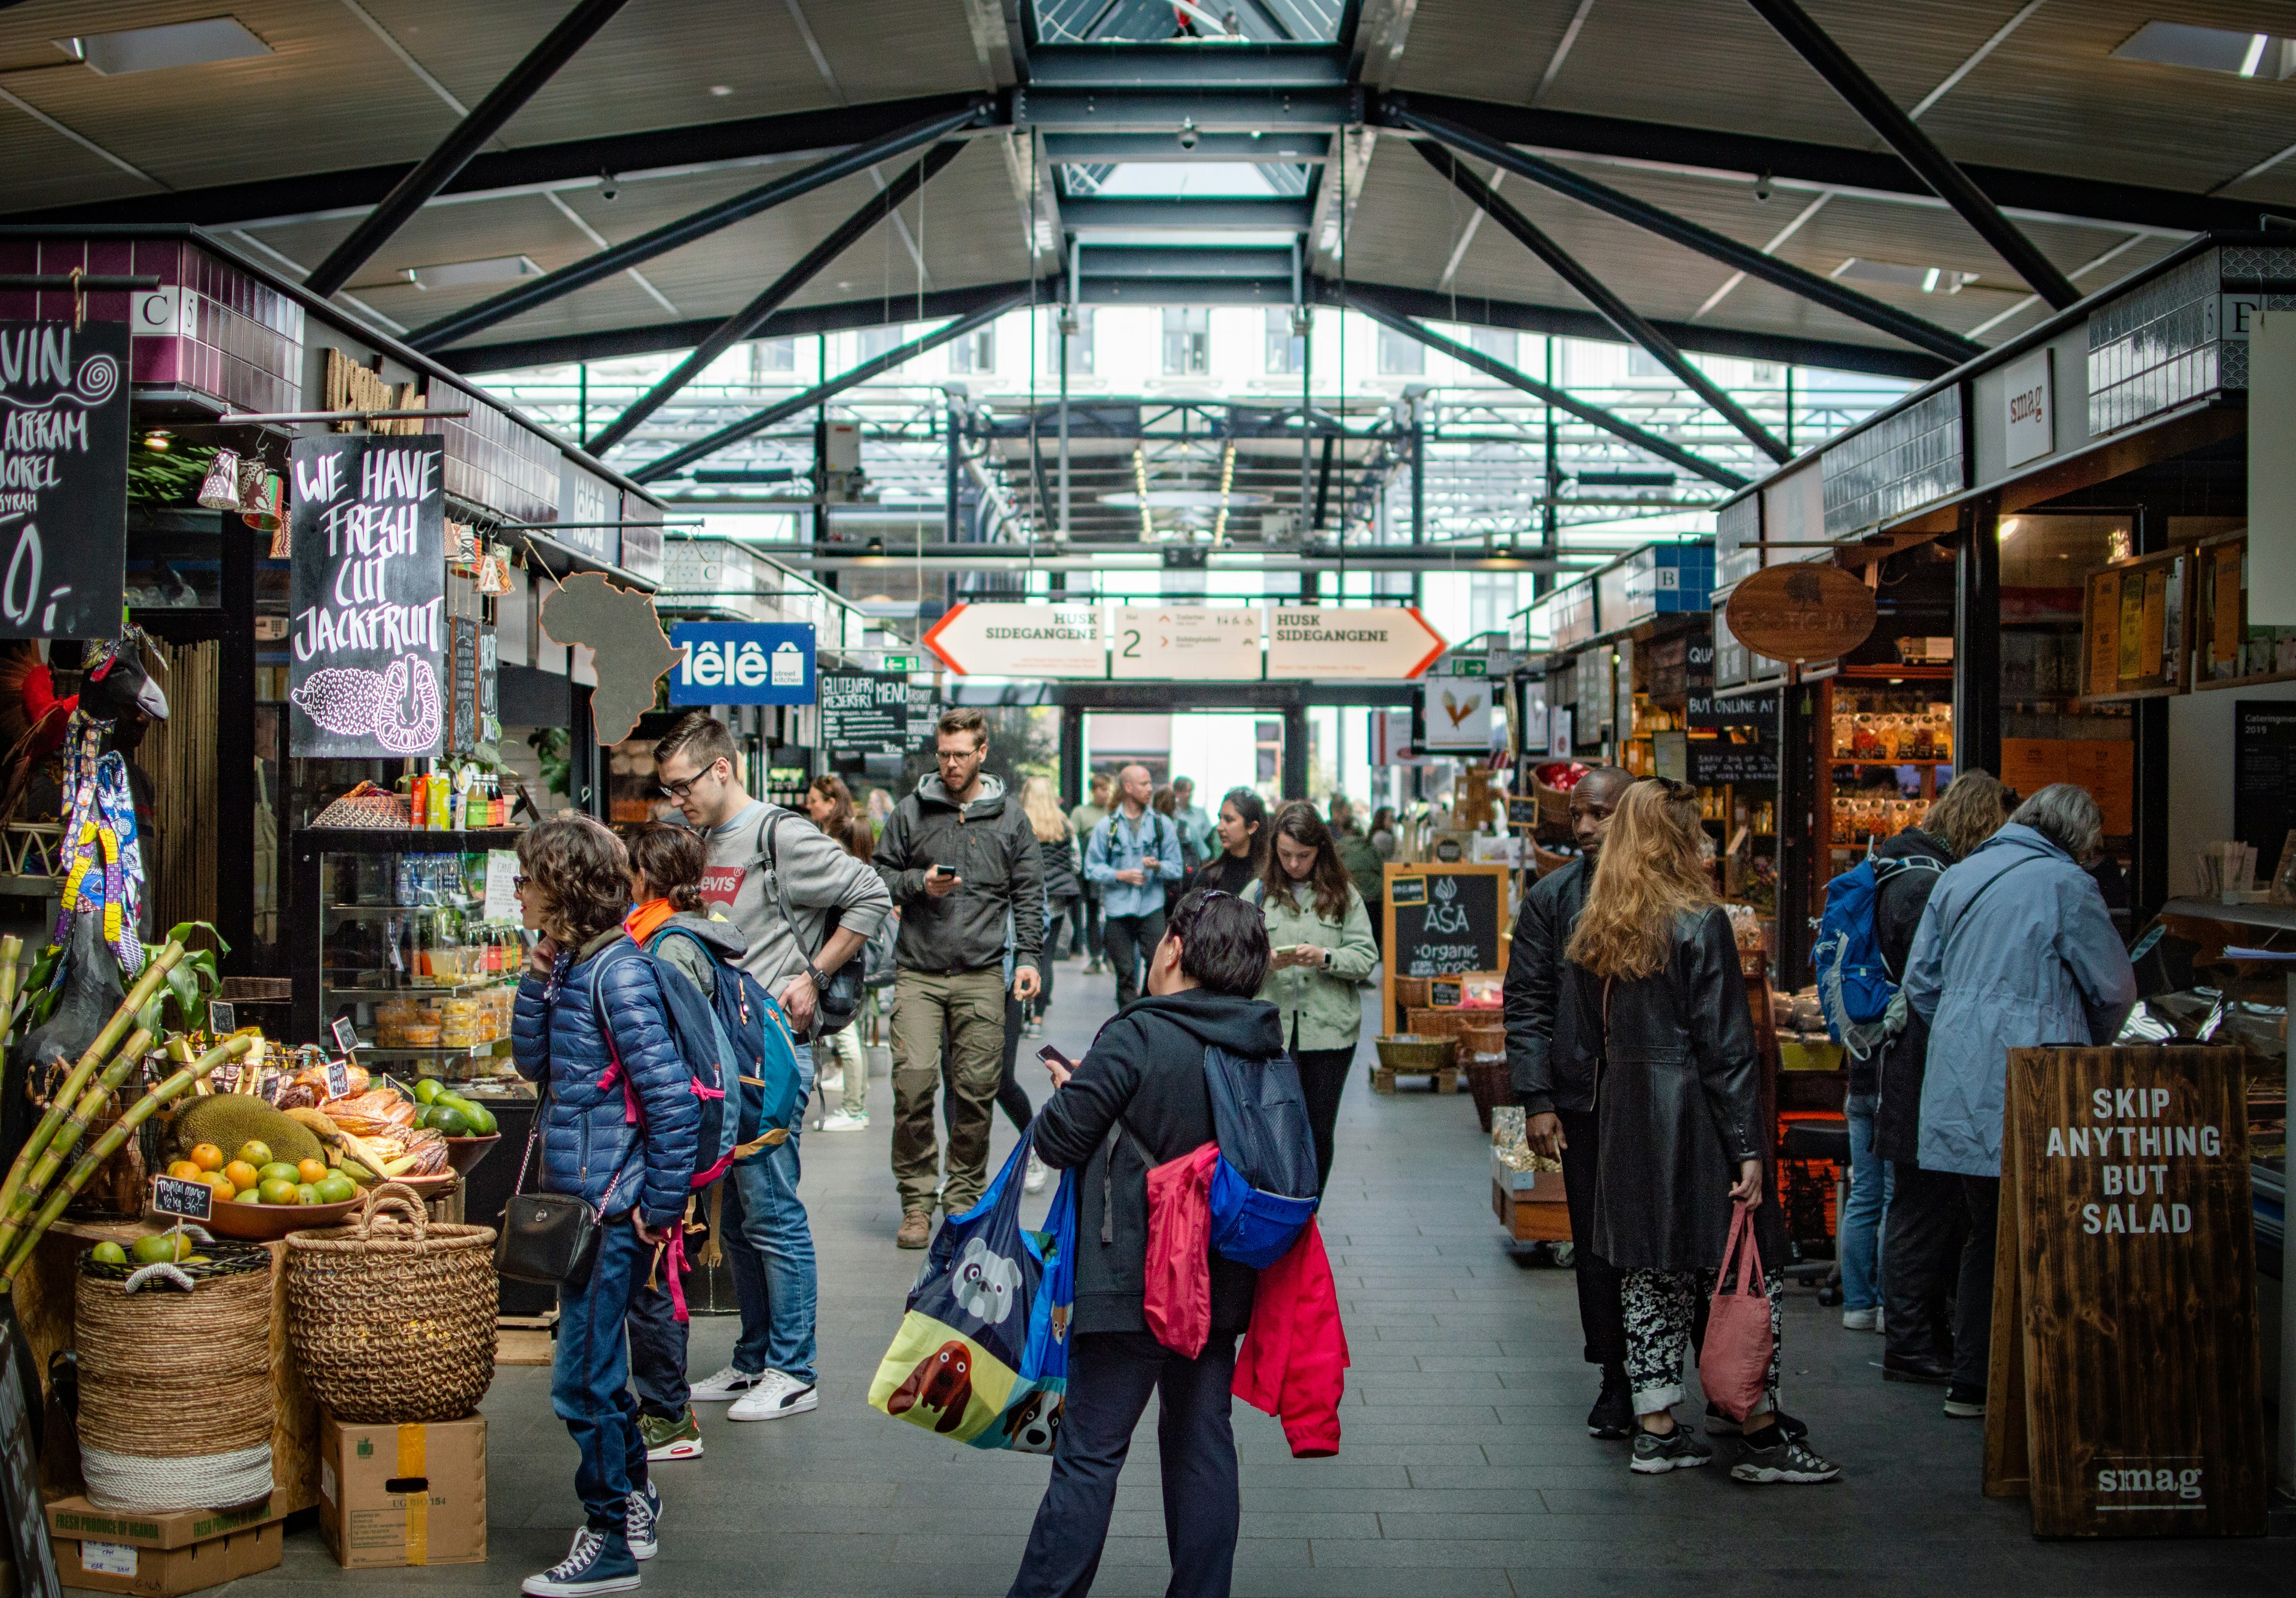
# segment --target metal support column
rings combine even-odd
[[[1295,702],[1284,708],[1281,795],[1284,801],[1308,799],[1309,764],[1308,758],[1308,720],[1307,707]]]
[[[576,810],[604,820],[608,814],[605,776],[606,765],[595,738],[592,711],[593,688],[573,682],[570,677],[571,661],[570,656],[570,700],[569,728],[570,795]]]
[[[233,709],[220,717],[217,730],[216,813],[228,820],[217,845],[215,927],[232,951],[222,961],[227,974],[255,974],[254,869],[257,755],[252,708],[256,699],[256,535],[234,514],[223,515],[218,601],[223,614],[218,664],[217,703]],[[272,803],[284,809],[285,794],[274,795]]]
[[[1776,727],[1777,787],[1776,805],[1779,862],[1775,918],[1776,952],[1774,968],[1783,982],[1806,968],[1812,936],[1808,923],[1816,885],[1822,870],[1820,850],[1828,820],[1814,815],[1815,753],[1811,745],[1814,688],[1792,684],[1780,691]]]
[[[947,394],[947,442],[945,469],[945,538],[951,545],[960,541],[961,408],[955,393]]]
[[[1424,491],[1425,445],[1424,396],[1414,399],[1411,428],[1411,544],[1415,547],[1423,543],[1425,535],[1425,498]]]
[[[1956,770],[1979,769],[1999,773],[2001,729],[1999,658],[2000,578],[1998,530],[1999,496],[1988,493],[1964,507],[1956,559],[1954,698]]]
[[[2128,884],[2130,918],[2122,933],[2131,935],[2149,923],[2169,896],[2169,740],[2168,698],[2138,699],[2131,704],[2135,784],[2133,857]],[[2139,506],[2135,512],[2132,543],[2137,555],[2158,553],[2167,547],[2167,516],[2150,506]]]
[[[1064,810],[1071,810],[1085,800],[1086,795],[1084,749],[1084,709],[1078,705],[1063,704],[1062,708],[1059,754],[1059,787]]]

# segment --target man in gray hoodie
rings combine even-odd
[[[709,862],[700,884],[701,898],[729,917],[744,943],[737,963],[774,996],[800,1038],[813,1030],[818,997],[832,973],[860,951],[890,915],[890,902],[877,875],[803,816],[750,798],[737,775],[738,752],[726,726],[698,710],[680,719],[655,747],[657,780],[707,844]],[[732,1402],[727,1419],[738,1421],[779,1418],[814,1409],[817,1275],[808,1218],[797,1194],[800,1120],[783,1144],[734,1166],[726,1189],[726,1233],[742,1310],[742,1334],[730,1365],[692,1387],[693,1401]]]
[[[1020,804],[1008,802],[1003,782],[981,770],[988,751],[987,720],[978,709],[956,708],[941,717],[937,728],[936,766],[898,806],[879,836],[873,861],[901,913],[893,1022],[895,1114],[891,1163],[904,1213],[896,1244],[912,1249],[927,1246],[936,1198],[952,1215],[969,1209],[985,1188],[992,1104],[999,1083],[1005,1017],[1003,968],[1008,914],[1014,932],[1013,997],[1025,1001],[1039,992],[1044,872],[1037,839]],[[950,1040],[952,1094],[946,1184],[941,1183],[934,1116],[943,1035]]]

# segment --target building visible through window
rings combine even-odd
[[[1306,360],[1305,340],[1292,332],[1292,312],[1287,306],[1268,309],[1266,313],[1265,369],[1270,375],[1297,375],[1302,370]]]
[[[996,368],[995,353],[995,329],[993,325],[981,328],[951,343],[950,371],[961,374],[993,374]]]
[[[907,342],[903,326],[896,325],[861,329],[858,334],[858,357],[863,361],[873,359]]]
[[[1199,375],[1208,374],[1210,367],[1210,309],[1168,308],[1163,312],[1163,371],[1167,375]]]
[[[795,341],[792,337],[754,341],[750,344],[750,376],[753,383],[761,380],[766,374],[794,372],[795,367]]]
[[[1486,327],[1471,328],[1468,342],[1472,349],[1511,367],[1518,366],[1518,334],[1513,329]]]
[[[1425,366],[1425,347],[1415,339],[1382,326],[1378,334],[1378,369],[1382,375],[1423,375]]]

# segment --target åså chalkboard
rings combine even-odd
[[[129,330],[124,322],[91,322],[79,326],[52,321],[0,321],[0,638],[104,639],[117,636],[122,614],[129,416]]]
[[[291,753],[297,757],[387,758],[436,754],[446,730],[443,486],[444,441],[439,435],[328,435],[297,440],[292,446],[291,490],[292,542],[290,630]]]
[[[1395,933],[1390,944],[1398,975],[1418,977],[1498,970],[1503,873],[1488,869],[1447,872],[1431,867],[1417,879],[1424,884],[1424,897],[1414,902],[1389,891]]]

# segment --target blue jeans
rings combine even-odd
[[[1840,1257],[1844,1308],[1865,1311],[1879,1306],[1883,1272],[1882,1217],[1893,1183],[1890,1163],[1878,1157],[1874,1148],[1874,1124],[1878,1095],[1852,1095],[1847,1100],[1846,1113],[1851,1158],[1849,1196],[1842,1207],[1839,1225]]]
[[[578,1286],[562,1285],[552,1386],[553,1411],[565,1421],[580,1454],[575,1483],[591,1528],[619,1533],[624,1530],[627,1496],[648,1481],[645,1447],[637,1425],[637,1402],[628,1389],[625,1326],[631,1294],[652,1251],[638,1237],[627,1214],[603,1224],[589,1275]]]
[[[800,1178],[799,1133],[793,1126],[789,1139],[767,1154],[732,1166],[723,1209],[724,1245],[733,1276],[742,1329],[731,1362],[737,1370],[754,1376],[774,1369],[808,1385],[816,1380],[817,1280],[815,1251],[805,1209],[796,1192]]]

